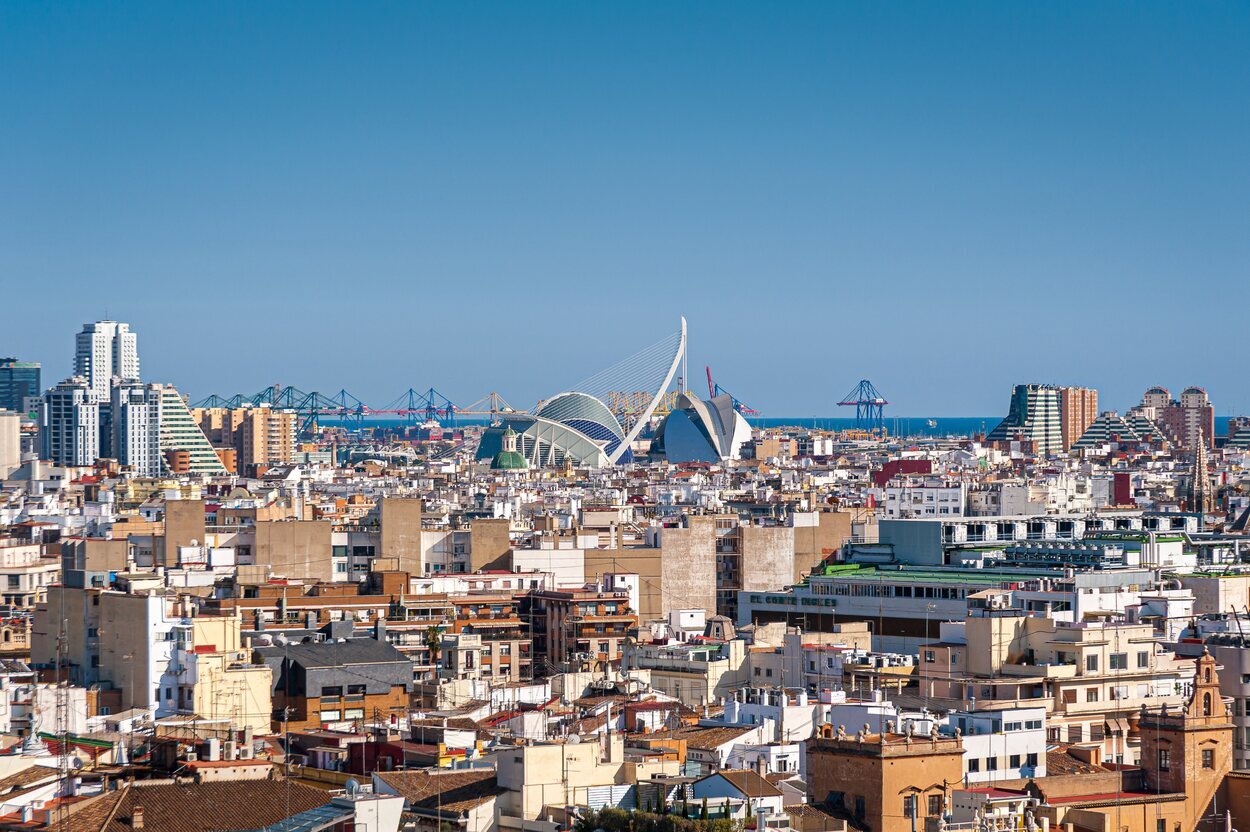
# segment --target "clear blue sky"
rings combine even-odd
[[[74,331],[106,311],[138,329],[145,378],[174,382],[193,395],[256,390],[276,380],[306,389],[348,389],[374,404],[431,384],[464,404],[494,388],[522,407],[671,332],[681,312],[690,318],[692,369],[709,362],[724,385],[770,415],[825,415],[859,377],[871,377],[905,416],[1004,413],[1013,381],[1094,384],[1107,407],[1128,407],[1148,384],[1208,386],[1220,414],[1250,410],[1245,369],[1250,278],[1250,5],[1242,3],[442,3],[2,3],[0,17],[0,352],[43,361],[49,384],[68,373]]]

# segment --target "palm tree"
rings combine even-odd
[[[429,651],[431,656],[431,663],[437,665],[441,651],[441,637],[444,631],[443,627],[439,625],[431,625],[425,632],[425,644]]]

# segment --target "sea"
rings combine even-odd
[[[979,417],[886,417],[885,425],[890,435],[908,437],[959,437],[990,432],[1001,420],[1002,416],[983,416]],[[855,429],[855,418],[810,416],[806,417],[790,417],[748,417],[748,421],[755,427],[797,427],[831,431]],[[359,424],[363,427],[394,427],[403,421],[399,419],[364,419]],[[457,426],[483,426],[489,423],[489,419],[477,417],[466,417],[455,420]],[[1215,429],[1217,437],[1227,435],[1229,416],[1215,416]],[[325,419],[323,425],[333,424],[335,420]],[[444,426],[450,426],[450,422],[444,422]]]

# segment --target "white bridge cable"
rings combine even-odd
[[[572,391],[583,392],[602,400],[607,394],[617,392],[646,392],[654,395],[665,391],[653,389],[664,379],[665,373],[679,354],[684,342],[682,331],[673,334],[598,372],[567,389]]]

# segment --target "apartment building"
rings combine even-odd
[[[451,596],[449,601],[455,611],[450,626],[450,633],[461,636],[477,636],[478,644],[476,663],[479,677],[502,684],[532,679],[534,674],[533,640],[528,622],[520,617],[520,604],[512,593],[505,592],[476,591],[468,594]]]
[[[295,411],[276,408],[263,404],[233,408],[197,408],[192,411],[193,417],[215,448],[233,448],[239,472],[255,472],[257,468],[294,462],[298,445],[300,417]]]
[[[939,479],[925,478],[905,478],[885,487],[882,504],[882,518],[895,519],[917,517],[962,516],[965,512],[967,485],[961,482],[950,482]]]
[[[650,684],[653,689],[675,698],[690,707],[695,708],[716,703],[747,682],[747,645],[740,638],[717,642],[700,640],[696,642],[663,644],[633,643],[627,645],[622,660],[624,670],[644,670],[650,673]]]
[[[97,686],[117,692],[122,709],[139,708],[155,712],[158,717],[176,714],[185,701],[177,696],[180,667],[174,660],[175,653],[193,647],[191,609],[188,599],[146,591],[157,587],[153,583],[137,587],[134,593],[99,588],[56,585],[48,588],[46,601],[36,605],[32,623],[31,665],[39,669],[62,668],[71,684],[87,687]]]
[[[253,651],[253,663],[268,665],[272,672],[273,731],[288,727],[301,730],[321,726],[349,728],[367,721],[388,722],[392,716],[406,715],[413,686],[412,664],[403,654],[385,641],[385,628],[378,628],[372,637],[355,637],[349,622],[334,622],[323,629],[324,640],[283,644],[276,641],[270,646],[258,646]]]
[[[0,598],[4,604],[23,609],[30,609],[46,599],[46,588],[60,580],[61,570],[57,557],[43,555],[43,546],[38,543],[29,543],[11,539],[0,539]]]
[[[522,615],[532,622],[534,656],[544,663],[544,671],[559,667],[604,669],[620,661],[625,640],[630,630],[638,625],[638,618],[631,608],[629,591],[605,590],[592,585],[582,588],[538,591],[526,595]]]
[[[1142,739],[1133,726],[1140,708],[1184,703],[1193,685],[1193,664],[1164,649],[1153,625],[1129,623],[1111,616],[1091,621],[1061,622],[1009,608],[1008,593],[988,591],[972,598],[966,621],[942,622],[940,640],[921,646],[921,689],[937,700],[962,703],[979,711],[1035,706],[1045,707],[1048,740],[1075,743],[1101,743],[1104,759],[1131,764],[1138,760]]]

